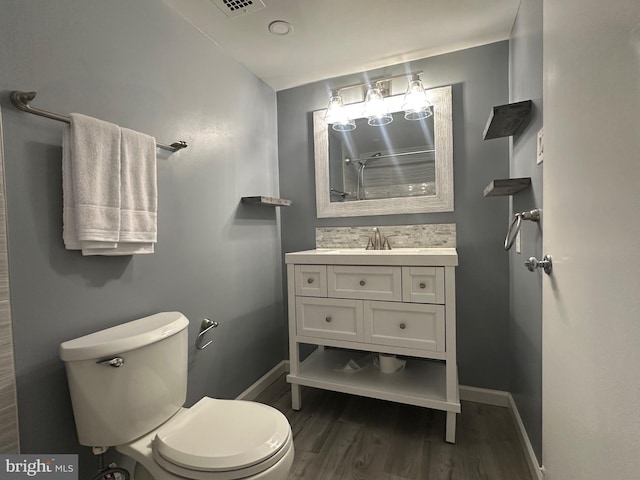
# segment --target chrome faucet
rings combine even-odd
[[[380,232],[378,228],[374,226],[373,230],[374,234],[373,241],[374,250],[381,250],[382,248],[382,240]]]
[[[368,242],[366,248],[368,250],[390,250],[391,248],[388,238],[382,236],[378,228],[374,226],[373,230],[374,234],[373,237],[368,237]]]

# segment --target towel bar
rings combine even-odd
[[[65,116],[32,107],[28,104],[36,97],[37,92],[33,92],[13,91],[10,95],[10,99],[15,107],[23,111],[47,118],[66,123],[70,123],[70,118]],[[180,141],[167,145],[156,142],[156,147],[173,152],[186,148],[189,145],[184,141]]]

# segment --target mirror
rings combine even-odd
[[[317,214],[318,218],[409,213],[419,213],[453,211],[453,168],[451,86],[426,90],[433,115],[423,120],[405,120],[400,107],[404,94],[385,98],[389,110],[393,116],[393,121],[381,127],[369,126],[366,118],[355,118],[356,130],[344,132],[335,131],[324,120],[326,110],[315,111],[313,115]],[[363,103],[346,105],[351,119],[357,117],[362,110]]]

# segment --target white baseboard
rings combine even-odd
[[[460,385],[459,389],[461,401],[462,400],[508,408],[515,424],[519,439],[523,448],[528,467],[533,480],[543,480],[543,471],[538,464],[538,461],[530,441],[516,404],[511,393],[507,392]]]
[[[523,422],[521,418],[516,404],[510,392],[508,395],[509,405],[509,409],[513,417],[525,455],[529,469],[534,480],[543,480],[544,476],[543,473],[543,469],[539,466],[538,461],[528,436]]]
[[[240,400],[253,400],[278,378],[281,375],[289,371],[289,360],[283,360],[244,391],[235,399]]]
[[[533,480],[543,480],[543,469],[538,465],[538,461],[533,449],[516,405],[511,393],[503,391],[460,385],[459,390],[461,400],[470,401],[478,403],[508,408],[516,425],[517,432],[521,443],[523,447],[526,459]],[[283,360],[239,395],[236,399],[241,400],[253,400],[281,375],[289,372],[289,360]]]
[[[493,390],[475,387],[460,385],[459,387],[460,399],[462,400],[491,405],[503,407],[509,407],[509,393],[504,391]]]

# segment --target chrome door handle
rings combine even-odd
[[[546,274],[550,275],[552,272],[552,259],[551,255],[545,255],[542,260],[538,260],[534,257],[531,257],[527,260],[524,263],[530,271],[534,271],[538,268],[542,268]]]

